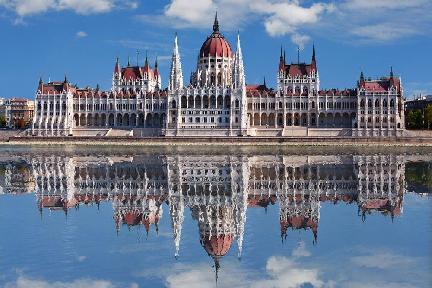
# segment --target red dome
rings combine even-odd
[[[203,244],[204,248],[209,255],[214,256],[220,257],[225,255],[227,253],[231,246],[233,239],[232,235],[228,234],[230,235],[220,235],[218,236],[214,235],[210,237],[210,240],[207,234],[202,242],[202,246]]]
[[[203,44],[200,50],[200,57],[221,57],[223,56],[228,57],[232,57],[232,51],[230,45],[220,33],[211,33],[213,34],[209,37],[207,39]]]
[[[203,44],[201,48],[199,57],[221,57],[223,56],[228,57],[232,57],[232,51],[230,45],[219,31],[219,24],[217,18],[217,14],[215,20],[213,27],[213,32],[206,40]]]

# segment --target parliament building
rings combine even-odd
[[[281,51],[277,72],[277,88],[270,88],[265,84],[246,84],[241,43],[238,35],[235,50],[221,32],[216,15],[211,34],[203,43],[198,56],[196,70],[190,75],[190,83],[185,85],[177,36],[174,41],[167,89],[162,87],[162,78],[159,72],[157,59],[152,68],[146,56],[144,67],[128,64],[124,68],[117,59],[114,69],[111,90],[103,91],[99,88],[79,88],[71,84],[65,76],[64,81],[45,83],[40,79],[35,98],[35,112],[30,134],[34,136],[131,136],[135,137],[156,136],[190,136],[213,137],[221,136],[304,137],[310,136],[337,137],[389,137],[402,136],[405,128],[404,103],[403,90],[400,77],[395,76],[392,70],[388,76],[377,79],[366,78],[362,72],[355,88],[342,90],[336,89],[320,90],[320,79],[316,55],[314,46],[310,63],[287,63],[285,53]]]

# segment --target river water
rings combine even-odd
[[[310,148],[248,147],[116,147],[14,147],[2,146],[0,152],[0,287],[79,288],[148,287],[432,287],[432,150],[425,148],[357,148],[321,147]]]

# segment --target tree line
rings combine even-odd
[[[432,104],[429,104],[426,108],[422,109],[413,110],[409,111],[406,115],[406,125],[407,129],[431,129],[432,127]]]

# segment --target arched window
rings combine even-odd
[[[211,85],[215,85],[215,74],[213,73],[211,73],[210,79],[210,83]]]
[[[182,96],[181,99],[181,108],[186,108],[187,106],[187,100],[186,96]]]

